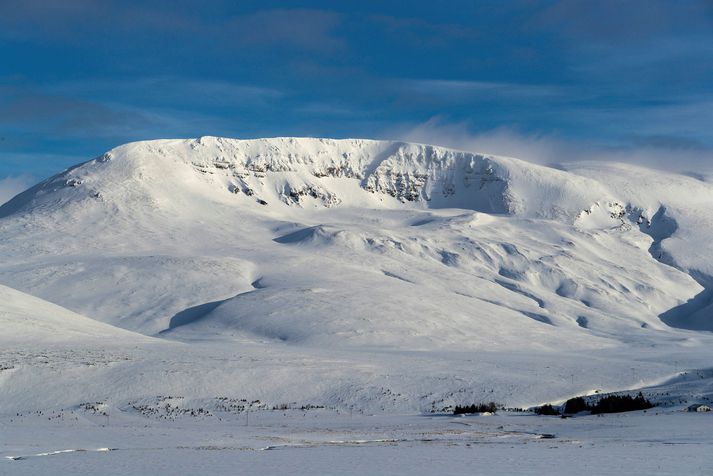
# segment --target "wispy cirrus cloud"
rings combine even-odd
[[[431,21],[421,18],[387,15],[371,15],[368,19],[397,41],[419,46],[434,47],[445,47],[452,41],[478,37],[480,34],[477,29],[463,25]]]
[[[0,87],[0,132],[8,138],[7,147],[17,142],[17,138],[42,136],[43,140],[81,138],[106,138],[115,142],[158,137],[172,137],[202,133],[225,133],[230,130],[229,124],[236,128],[246,121],[241,113],[248,111],[256,112],[268,108],[284,94],[280,90],[253,85],[198,78],[146,77],[124,79],[100,78],[44,83],[32,83],[15,79]]]
[[[92,37],[96,40],[106,36],[112,36],[124,31],[189,31],[195,29],[196,21],[179,9],[168,9],[146,4],[134,4],[112,0],[98,2],[91,0],[67,0],[57,1],[35,0],[4,0],[0,5],[0,37],[29,41],[45,42],[51,36],[54,41],[83,42]]]
[[[167,76],[140,76],[124,78],[84,78],[80,80],[64,81],[34,85],[36,89],[66,96],[93,98],[105,98],[110,95],[119,98],[123,101],[132,102],[136,105],[145,104],[178,106],[185,105],[226,106],[238,106],[242,105],[259,106],[282,97],[285,93],[278,89],[252,84],[214,79]]]
[[[36,131],[34,133],[57,134],[69,134],[75,136],[100,135],[120,135],[132,132],[148,125],[148,119],[136,111],[114,108],[101,103],[83,99],[45,93],[23,88],[4,88],[4,94],[0,101],[0,125],[3,125],[8,135],[14,132]]]
[[[616,0],[601,0],[594,2],[587,0],[569,0],[544,3],[534,13],[528,23],[528,27],[561,32],[573,40],[606,44],[619,47],[626,43],[637,42],[646,42],[666,36],[695,35],[702,33],[710,33],[710,28],[713,21],[713,3],[706,1],[673,2],[665,0],[630,0],[623,2]]]
[[[346,46],[346,42],[337,33],[337,28],[342,20],[342,16],[332,11],[313,9],[292,8],[294,9],[270,9],[233,17],[226,21],[222,26],[223,32],[230,40],[242,45],[262,47],[281,46],[290,49],[294,48],[315,51],[330,52],[342,49]]]
[[[667,97],[685,91],[710,91],[709,86],[713,80],[713,2],[707,1],[633,0],[629,1],[605,0],[594,2],[583,0],[571,0],[540,5],[523,25],[524,31],[557,41],[561,48],[561,56],[571,78],[579,87],[583,86],[604,96],[646,98]]]
[[[478,98],[498,96],[502,98],[508,97],[527,98],[562,97],[567,94],[566,88],[562,86],[492,81],[437,79],[407,79],[398,81],[400,90],[419,94],[451,99]]]
[[[205,8],[204,2],[194,1],[157,3],[110,0],[99,2],[88,0],[64,0],[60,2],[40,0],[4,0],[0,5],[0,37],[16,40],[45,42],[51,35],[53,41],[62,41],[90,48],[95,44],[103,45],[108,38],[123,37],[125,41],[145,46],[147,37],[164,40],[170,38],[182,45],[198,42],[220,45],[221,49],[233,49],[243,47],[271,48],[276,47],[317,52],[333,52],[344,48],[347,42],[339,36],[338,28],[342,21],[342,15],[330,10],[302,8],[267,8],[225,15],[217,8]]]

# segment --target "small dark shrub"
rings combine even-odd
[[[481,413],[485,412],[489,412],[493,413],[497,411],[498,405],[494,402],[488,402],[490,403],[475,404],[463,406],[456,406],[453,413],[454,415],[465,414]]]
[[[568,400],[565,404],[563,412],[565,414],[575,414],[583,411],[587,411],[591,409],[590,405],[581,397],[576,397]]]
[[[644,395],[640,392],[635,398],[629,395],[612,395],[604,397],[597,402],[591,409],[591,414],[614,413],[643,410],[648,409],[653,407],[653,404],[643,396]]]
[[[560,411],[552,406],[551,404],[546,404],[541,406],[534,409],[534,413],[538,415],[560,415]]]

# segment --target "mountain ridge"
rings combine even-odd
[[[571,214],[605,197],[607,192],[592,180],[579,177],[567,177],[567,173],[510,158],[473,153],[429,145],[390,141],[376,141],[360,139],[342,139],[284,138],[243,140],[203,137],[195,140],[165,140],[136,142],[117,147],[99,157],[68,170],[38,185],[31,194],[23,193],[0,208],[0,217],[20,211],[40,195],[57,191],[63,187],[83,189],[87,196],[100,199],[105,192],[92,182],[93,169],[113,161],[132,161],[131,170],[124,168],[122,176],[115,174],[117,182],[142,178],[152,165],[136,157],[167,159],[165,167],[190,165],[192,169],[209,178],[225,192],[265,198],[289,205],[315,201],[324,206],[333,206],[351,198],[350,193],[342,194],[327,182],[331,179],[354,179],[362,190],[375,194],[383,201],[390,197],[402,203],[416,203],[429,207],[467,208],[488,213],[504,213],[548,217]],[[577,209],[558,200],[561,196],[578,197]],[[543,204],[553,202],[549,209],[530,208],[529,203],[536,200]],[[265,179],[276,174],[282,177],[265,187]],[[522,185],[521,189],[513,190],[513,183]]]

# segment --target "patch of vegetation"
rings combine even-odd
[[[92,414],[96,414],[105,416],[109,416],[108,415],[105,409],[106,409],[106,405],[102,402],[86,402],[79,405],[79,408],[87,412],[91,412]]]
[[[538,415],[545,415],[557,416],[561,415],[559,409],[554,407],[550,404],[546,404],[539,407],[535,407],[534,409],[534,413]]]
[[[582,412],[591,410],[591,406],[587,403],[583,397],[576,397],[568,400],[567,401],[564,406],[563,414],[570,414],[570,415]]]
[[[645,398],[641,392],[635,397],[628,395],[612,395],[604,397],[597,402],[591,409],[591,414],[615,413],[633,411],[643,410],[651,408],[654,406],[650,401]]]
[[[475,404],[463,406],[456,406],[453,412],[454,415],[465,414],[483,413],[486,412],[495,413],[498,409],[498,405],[494,402],[489,402],[487,403]]]

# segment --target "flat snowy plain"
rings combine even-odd
[[[0,448],[0,472],[11,474],[169,474],[230,473],[365,474],[501,473],[604,474],[651,471],[660,474],[710,474],[713,461],[712,415],[680,411],[688,405],[713,400],[713,241],[713,186],[703,175],[689,176],[612,163],[570,163],[555,169],[512,159],[395,142],[286,138],[243,141],[208,137],[127,144],[42,182],[0,207]],[[659,406],[646,412],[561,419],[512,410],[487,417],[448,417],[454,406],[493,401],[510,408],[527,408],[576,396],[640,390]]]
[[[513,414],[486,417],[476,416],[363,415],[320,410],[292,411],[258,411],[222,420],[186,418],[169,421],[124,416],[121,411],[109,418],[64,411],[46,416],[30,415],[3,421],[0,427],[13,441],[2,444],[0,470],[3,474],[33,475],[38,474],[160,474],[183,475],[208,474],[323,474],[346,475],[377,474],[411,475],[416,474],[660,474],[664,475],[711,474],[713,463],[708,455],[713,444],[710,419],[691,413],[653,411],[603,416],[586,416],[569,419]]]

